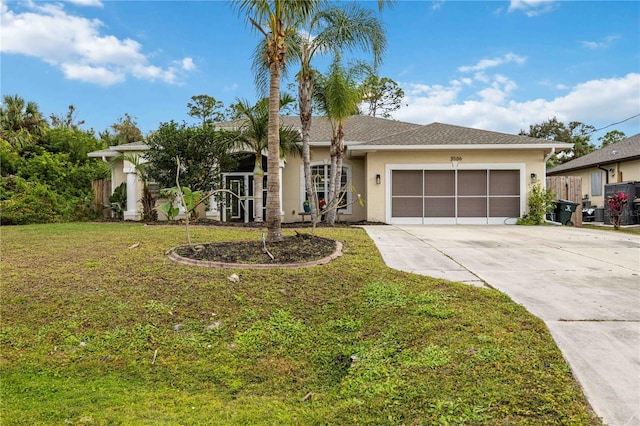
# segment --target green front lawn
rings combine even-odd
[[[172,263],[163,252],[186,241],[182,227],[86,223],[2,227],[0,399],[1,424],[189,424],[249,425],[374,424],[422,425],[443,424],[599,424],[544,324],[501,293],[391,270],[384,265],[373,243],[362,229],[317,229],[316,234],[344,242],[344,255],[328,265],[304,269],[244,270],[209,269]],[[194,242],[260,238],[260,230],[203,227],[191,230]],[[227,279],[233,272],[241,277],[238,283]]]

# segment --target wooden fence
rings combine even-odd
[[[571,221],[578,227],[582,226],[582,178],[575,176],[552,176],[546,178],[546,185],[555,195],[556,200],[560,199],[570,201],[578,204],[576,212],[572,214]]]
[[[94,208],[98,217],[109,218],[111,217],[111,209],[104,207],[109,205],[109,199],[111,195],[111,180],[107,179],[97,179],[92,181],[92,187],[94,195]]]

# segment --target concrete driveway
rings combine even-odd
[[[459,226],[365,226],[366,231],[377,245],[386,263],[392,268],[482,286],[490,286],[507,294],[545,322],[597,414],[609,425],[640,425],[640,236],[605,231],[552,226],[540,227],[508,226]]]

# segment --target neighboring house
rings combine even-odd
[[[582,191],[583,197],[588,198],[593,206],[604,207],[604,186],[607,184],[628,181],[640,181],[640,133],[633,136],[548,170],[546,176],[577,176],[582,178]]]
[[[571,148],[571,144],[437,123],[421,125],[366,116],[354,116],[347,120],[345,127],[346,151],[343,166],[343,183],[350,183],[355,190],[346,194],[349,204],[359,192],[366,201],[364,206],[354,203],[341,211],[340,220],[353,222],[364,221],[404,224],[496,224],[513,223],[526,212],[527,196],[531,184],[539,182],[544,185],[545,162],[556,149]],[[282,222],[299,222],[305,198],[302,158],[291,157],[280,160]],[[229,220],[250,220],[243,211],[250,211],[251,192],[253,162],[224,175],[225,186],[249,198],[242,201],[230,200],[220,209],[212,202],[206,216]],[[332,131],[329,121],[322,117],[313,117],[311,134],[311,151],[312,173],[319,177],[317,191],[321,199],[328,189],[329,148]],[[126,180],[130,197],[125,218],[130,219],[139,218],[137,203],[141,184],[136,184],[135,171],[124,161],[113,173],[113,188]],[[113,158],[123,151],[143,153],[148,147],[142,143],[111,147],[107,150],[91,153],[92,157]],[[283,117],[282,124],[300,128],[298,117]],[[237,127],[237,122],[222,123],[223,128]],[[239,202],[245,203],[246,209],[237,208]]]
[[[127,203],[124,215],[124,220],[140,220],[141,214],[141,208],[139,200],[142,198],[142,185],[139,181],[136,169],[130,162],[121,160],[115,163],[111,169],[111,193],[123,182],[127,182]],[[107,149],[88,153],[88,157],[99,158],[108,163],[114,158],[124,154],[139,155],[143,163],[144,152],[149,151],[149,146],[141,142],[133,142],[115,146],[111,146]]]

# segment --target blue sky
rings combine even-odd
[[[394,119],[423,124],[438,122],[511,133],[556,116],[562,121],[579,121],[601,128],[640,114],[640,2],[588,1],[400,1],[378,14],[387,31],[388,47],[379,74],[397,81],[406,93],[402,108],[393,115]],[[193,95],[208,94],[228,105],[239,98],[256,101],[250,57],[259,39],[227,1],[124,1],[80,0],[51,2],[0,0],[1,95],[14,94],[38,103],[44,115],[65,113],[68,105],[73,104],[86,129],[104,130],[127,112],[135,118],[144,134],[157,129],[160,123],[171,120],[193,122],[185,107]],[[640,132],[640,116],[595,133],[592,141],[615,128],[630,136]],[[361,6],[377,10],[377,2],[361,2]],[[324,72],[328,61],[321,60],[315,65]]]

